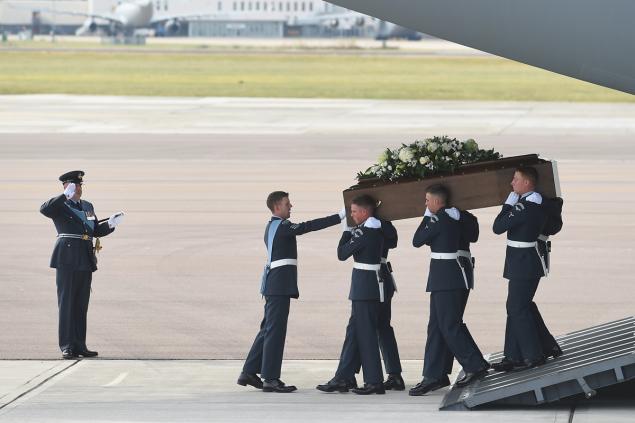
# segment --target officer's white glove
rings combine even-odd
[[[369,217],[366,221],[363,226],[369,228],[377,229],[381,228],[381,222],[377,219],[373,217]]]
[[[119,212],[114,214],[108,219],[108,224],[111,229],[115,228],[122,222],[124,214],[123,212]]]
[[[341,220],[346,218],[346,209],[344,206],[339,212],[338,214],[340,219]]]
[[[73,183],[69,183],[65,189],[64,191],[64,195],[65,195],[67,199],[71,199],[75,194],[76,189],[76,185]]]
[[[535,192],[533,192],[533,193],[527,196],[526,199],[528,201],[532,202],[536,204],[542,204],[542,197],[539,193]]]
[[[352,228],[348,226],[347,221],[345,218],[341,220],[341,225],[343,233],[344,232],[351,232]]]
[[[434,214],[429,210],[430,209],[426,207],[426,208],[425,212],[424,217],[430,217]]]
[[[517,203],[519,199],[519,195],[516,192],[512,191],[508,196],[505,202],[505,204],[512,206],[513,206]]]

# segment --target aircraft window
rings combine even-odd
[[[255,10],[260,10],[260,4],[261,3],[257,2],[255,4]]]
[[[220,11],[222,10],[222,1],[219,1],[217,6],[217,10]]]
[[[302,2],[301,5],[301,10],[304,11],[305,11],[305,2]]]
[[[296,2],[294,2],[294,11],[298,11],[298,3]]]
[[[161,3],[157,2],[155,4],[155,8],[158,12],[160,9],[160,4]]]
[[[248,10],[252,10],[252,2],[248,2]]]
[[[309,7],[309,11],[313,11],[313,3],[311,2],[309,2],[308,7]]]
[[[234,1],[233,4],[233,10],[236,11],[237,9],[237,2]]]
[[[241,1],[240,6],[240,10],[243,11],[245,10],[245,2],[243,1]]]
[[[164,10],[167,11],[168,9],[168,4],[167,0],[164,2]]]

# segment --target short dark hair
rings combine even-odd
[[[368,210],[371,215],[374,214],[377,204],[376,200],[372,196],[364,194],[357,196],[352,199],[352,203],[358,206]]]
[[[534,167],[527,166],[527,167],[522,166],[517,168],[516,169],[515,171],[523,175],[523,177],[531,182],[534,186],[538,184],[539,175],[537,171]]]
[[[445,204],[449,204],[450,198],[450,193],[448,189],[444,186],[440,184],[435,184],[427,187],[426,192],[437,197]]]
[[[267,198],[266,203],[267,206],[270,210],[272,213],[274,210],[274,206],[283,199],[289,196],[289,193],[282,191],[274,191],[269,194]]]

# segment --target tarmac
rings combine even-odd
[[[584,406],[556,406],[526,410],[502,409],[465,413],[436,411],[443,392],[416,399],[399,392],[365,399],[350,395],[324,395],[312,389],[333,373],[351,306],[347,299],[351,263],[339,263],[335,256],[339,226],[299,238],[300,299],[292,303],[282,379],[301,388],[289,396],[266,395],[235,385],[235,379],[261,319],[263,303],[257,291],[265,253],[261,234],[269,215],[263,203],[267,193],[278,188],[292,192],[293,220],[299,221],[334,213],[342,207],[341,191],[354,183],[355,174],[373,164],[383,148],[439,134],[476,139],[481,147],[497,149],[506,156],[534,153],[557,160],[565,206],[563,231],[553,239],[553,273],[541,283],[536,300],[550,329],[556,335],[632,315],[635,292],[631,276],[635,253],[631,243],[635,235],[634,162],[635,105],[620,104],[258,99],[215,99],[46,96],[2,96],[0,103],[0,227],[5,247],[0,252],[0,279],[3,285],[0,319],[3,341],[0,345],[0,421],[237,421],[263,420],[419,421],[632,421],[634,402]],[[60,192],[57,175],[75,168],[86,170],[85,198],[94,203],[100,219],[122,209],[127,213],[123,225],[103,241],[98,272],[94,274],[87,342],[103,359],[74,362],[59,361],[54,271],[47,267],[55,236],[53,224],[37,212],[41,203]],[[393,321],[409,386],[419,382],[428,310],[427,253],[409,246],[418,219],[395,222],[402,240],[391,256],[399,290],[393,302]],[[484,353],[502,349],[506,289],[502,274],[505,243],[489,230],[498,208],[476,210],[482,234],[474,249],[477,260],[476,286],[466,312],[466,323]]]

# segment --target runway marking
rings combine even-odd
[[[102,386],[104,387],[110,387],[115,386],[121,383],[128,375],[127,371],[123,373],[119,374],[114,380],[109,383],[105,385]]]

